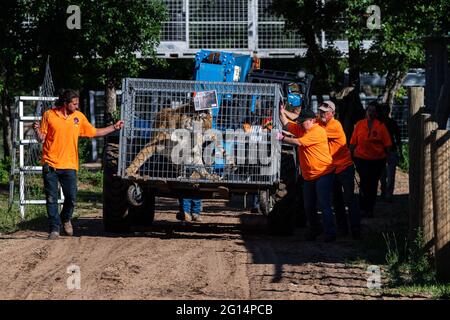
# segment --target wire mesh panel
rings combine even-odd
[[[278,181],[280,164],[280,142],[276,140],[276,134],[281,128],[278,116],[278,107],[281,100],[280,87],[276,84],[223,83],[209,82],[134,79],[125,79],[123,85],[122,117],[126,124],[122,131],[119,161],[119,176],[140,180],[216,183],[271,185]]]
[[[274,0],[163,0],[169,14],[169,20],[162,25],[161,42],[157,50],[158,55],[169,57],[190,57],[199,49],[207,49],[218,50],[225,49],[240,52],[255,52],[260,57],[285,57],[302,56],[306,54],[306,46],[298,32],[286,30],[286,20],[282,17],[275,16],[270,8]],[[337,48],[344,53],[348,52],[348,45],[345,37],[334,43]],[[329,38],[324,32],[321,37],[323,46]],[[362,45],[366,48],[373,42],[364,40]],[[341,31],[336,29],[335,33]]]
[[[164,2],[169,15],[169,22],[163,23],[161,37],[161,41],[186,41],[186,0],[165,0]]]
[[[244,49],[248,48],[248,0],[189,0],[189,48],[213,48]]]
[[[258,48],[261,49],[295,48],[302,48],[306,46],[297,32],[290,31],[286,30],[285,21],[282,17],[277,17],[270,12],[270,7],[272,3],[272,0],[258,0]]]

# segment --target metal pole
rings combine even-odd
[[[25,179],[24,172],[20,170],[19,175],[19,199],[20,213],[21,219],[25,219],[25,208],[24,204],[25,198]],[[21,99],[19,102],[19,140],[20,141],[24,139],[24,126],[23,121],[20,121],[20,120],[23,116],[23,102]],[[24,165],[24,145],[20,143],[19,150],[19,167],[20,169],[25,166]]]

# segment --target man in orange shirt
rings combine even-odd
[[[335,174],[333,195],[334,209],[338,226],[341,231],[345,236],[348,232],[348,224],[345,211],[347,205],[352,235],[356,239],[360,238],[360,216],[358,204],[354,192],[354,185],[355,171],[350,152],[347,146],[345,133],[340,122],[334,118],[335,112],[335,104],[330,101],[324,101],[319,107],[319,125],[325,129],[327,133],[329,147],[331,155],[333,159],[333,165],[336,167]]]
[[[284,129],[292,133],[296,138],[286,137],[280,133],[278,138],[286,143],[298,146],[298,150],[302,175],[305,181],[303,192],[305,210],[309,219],[309,231],[308,240],[314,240],[320,232],[320,227],[317,220],[316,203],[317,203],[322,213],[325,232],[325,242],[331,242],[336,240],[336,231],[331,203],[331,197],[334,172],[334,168],[331,155],[329,151],[327,134],[325,130],[315,123],[316,115],[310,110],[303,110],[297,119],[297,123],[293,123],[289,121],[284,112],[284,106],[281,106],[280,119],[283,125]]]
[[[36,122],[33,126],[38,140],[43,143],[43,153],[42,157],[44,186],[45,191],[47,212],[50,229],[49,239],[54,239],[59,238],[61,221],[66,235],[73,236],[73,231],[71,220],[76,200],[77,188],[78,154],[78,137],[99,137],[104,136],[123,127],[122,119],[113,125],[103,128],[94,128],[88,121],[84,114],[78,111],[79,100],[79,96],[76,91],[69,89],[63,92],[55,104],[57,107],[45,112],[40,123]],[[65,198],[62,210],[60,216],[58,213],[58,181],[60,184]]]
[[[378,182],[386,165],[386,158],[392,143],[387,129],[384,124],[377,119],[377,110],[378,106],[377,101],[369,104],[366,111],[366,119],[357,122],[350,141],[350,149],[352,152],[356,168],[360,177],[360,207],[367,217],[372,217],[377,195]]]

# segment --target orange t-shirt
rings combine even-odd
[[[356,145],[354,153],[355,157],[368,160],[377,160],[386,158],[385,148],[390,147],[392,144],[388,131],[384,124],[375,119],[373,122],[371,131],[369,133],[368,120],[364,119],[357,122],[350,142],[351,145]]]
[[[73,169],[78,170],[79,165],[78,154],[78,137],[95,137],[96,133],[96,128],[91,125],[83,113],[76,111],[71,114],[65,119],[61,114],[57,113],[57,109],[52,109],[45,112],[42,118],[40,132],[46,135],[43,145],[43,152],[42,163],[46,163],[54,168],[61,169]]]
[[[332,158],[329,149],[327,135],[325,130],[315,123],[309,131],[304,131],[298,124],[290,123],[288,125],[288,130],[297,137],[301,144],[298,148],[298,152],[302,174],[303,178],[308,181],[316,179],[333,171],[334,169]]]
[[[340,122],[333,118],[326,125],[319,121],[319,125],[326,130],[330,152],[333,159],[333,164],[336,168],[336,174],[337,174],[343,171],[348,167],[353,164],[350,151],[346,143],[346,137],[342,126]]]

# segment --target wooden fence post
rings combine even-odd
[[[420,224],[420,217],[419,213],[420,203],[420,157],[419,159],[420,151],[420,138],[422,135],[420,132],[421,127],[420,122],[420,109],[424,104],[424,87],[411,87],[409,90],[409,102],[410,102],[408,126],[409,146],[409,238],[414,239],[416,231]]]
[[[421,183],[420,192],[420,207],[419,205],[420,227],[422,228],[426,247],[434,251],[434,247],[433,243],[434,239],[433,199],[432,178],[431,156],[432,132],[437,129],[437,123],[433,120],[434,118],[429,114],[421,114],[421,130],[422,136],[419,138],[421,143],[420,158],[421,161],[420,166],[420,179]]]
[[[433,208],[434,214],[435,250],[435,257],[437,277],[440,281],[450,282],[450,130],[435,130],[432,135],[431,153],[432,167]]]

